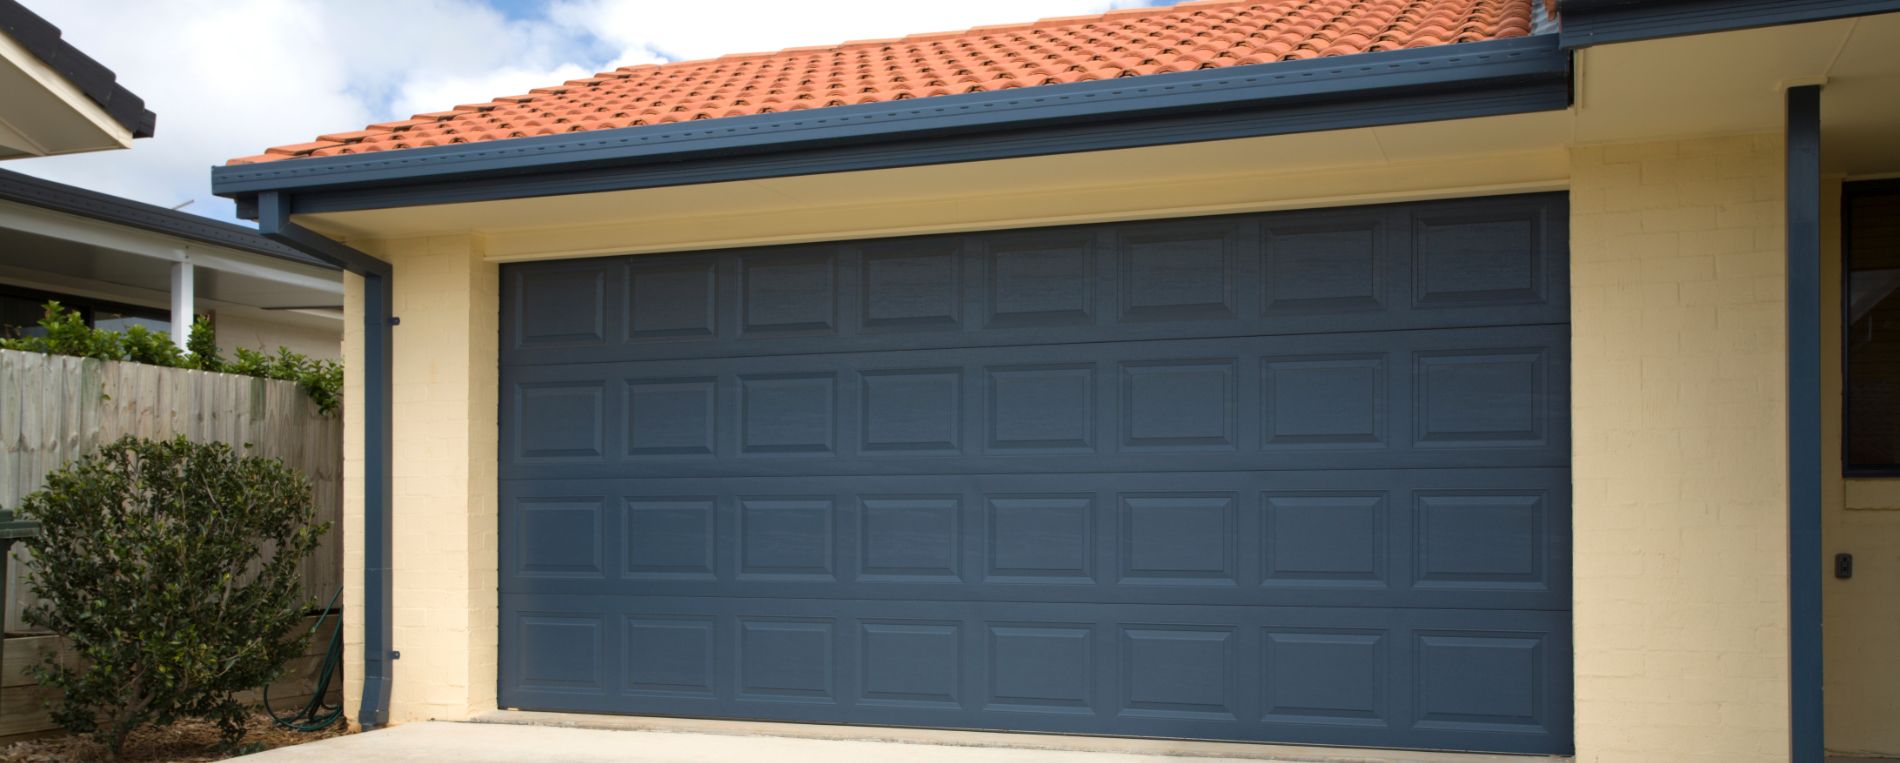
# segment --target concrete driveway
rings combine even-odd
[[[1177,763],[1187,760],[1209,763],[1261,763],[1261,758],[1204,757],[1185,758],[1160,754],[936,745],[904,742],[821,739],[473,723],[422,722],[268,751],[242,758],[247,763],[291,763],[297,761],[371,761],[397,763],[443,761],[454,763],[521,763],[525,761],[552,763],[730,763],[742,761],[852,763]]]

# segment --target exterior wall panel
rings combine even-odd
[[[1576,148],[1573,152],[1572,232],[1577,748],[1579,761],[1785,761],[1789,749],[1786,431],[1781,139],[1778,134]]]

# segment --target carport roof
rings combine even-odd
[[[314,141],[271,148],[258,155],[230,159],[229,164],[250,164],[300,158],[334,156],[741,116],[1306,59],[1526,36],[1533,32],[1534,0],[1204,0],[1171,6],[1129,9],[1094,15],[760,53],[735,54],[712,59],[626,67],[526,93],[319,137]]]

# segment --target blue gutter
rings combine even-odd
[[[1787,391],[1789,515],[1790,685],[1791,763],[1825,763],[1823,687],[1821,489],[1821,244],[1820,229],[1821,151],[1820,86],[1791,87],[1787,93],[1786,157]]]
[[[296,214],[506,199],[999,159],[1566,109],[1571,102],[1570,59],[1552,34],[1445,46],[848,106],[446,146],[214,168],[213,192],[238,199],[241,214],[252,213],[250,198],[269,190],[294,195],[290,210]]]
[[[1900,0],[1559,0],[1556,6],[1561,18],[1561,45],[1567,49],[1607,44],[1828,20],[1900,11]]]
[[[364,481],[364,688],[357,721],[366,730],[386,725],[391,693],[393,651],[392,504],[392,327],[397,323],[393,314],[392,265],[290,221],[289,207],[284,196],[272,191],[257,198],[259,232],[266,237],[362,277],[364,336],[363,373]]]

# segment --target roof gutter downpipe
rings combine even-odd
[[[363,277],[363,448],[363,523],[364,563],[363,580],[364,686],[357,722],[366,730],[383,727],[388,721],[393,661],[397,655],[392,648],[392,451],[393,429],[391,413],[392,386],[393,268],[390,264],[290,221],[290,200],[279,192],[264,192],[257,195],[257,219],[261,235]]]

